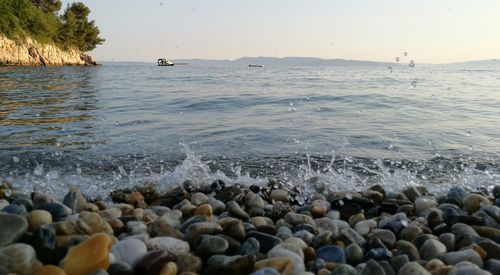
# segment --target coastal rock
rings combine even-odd
[[[94,235],[89,239],[71,248],[66,256],[63,260],[63,268],[66,273],[78,275],[79,274],[89,274],[97,271],[101,269],[107,269],[110,263],[109,256],[112,240],[109,236],[103,233],[99,233]]]
[[[329,246],[324,246],[320,248],[316,251],[316,258],[324,260],[325,262],[346,263],[346,257],[344,251],[340,247],[331,245]]]
[[[24,244],[13,244],[0,249],[0,274],[8,274],[31,275],[40,265],[37,259],[35,251],[31,246]]]
[[[51,44],[45,44],[39,43],[30,38],[26,38],[23,43],[20,44],[13,40],[9,39],[2,35],[0,35],[0,47],[2,50],[0,54],[0,65],[31,66],[44,65],[95,65],[95,62],[88,56],[74,49],[64,51],[55,45]]]
[[[0,247],[6,246],[19,239],[28,229],[28,223],[25,218],[17,215],[7,214],[0,214]]]

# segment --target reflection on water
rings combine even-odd
[[[84,142],[76,140],[63,142],[58,141],[68,136],[66,129],[70,129],[75,126],[79,128],[76,136],[92,137],[95,120],[92,111],[97,108],[96,92],[98,92],[92,80],[96,73],[96,69],[65,67],[63,68],[1,68],[0,73],[0,125],[1,129],[0,140],[0,149],[6,150],[25,149],[43,149],[49,146],[76,146],[81,149],[90,146],[87,144],[83,147]]]

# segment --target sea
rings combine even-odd
[[[185,66],[163,67],[145,63],[108,63],[95,67],[0,67],[0,182],[29,192],[34,190],[52,193],[55,197],[62,197],[72,185],[78,187],[90,198],[106,198],[111,191],[150,183],[163,192],[180,185],[187,180],[197,185],[209,184],[218,178],[228,185],[239,183],[265,186],[271,178],[282,188],[295,190],[303,201],[320,192],[363,190],[378,183],[389,190],[396,191],[410,185],[423,185],[432,192],[445,193],[452,186],[461,186],[470,190],[488,192],[495,185],[500,184],[500,66],[485,67],[418,65],[414,67],[404,66],[337,66],[307,67],[267,66],[260,69],[243,66]]]

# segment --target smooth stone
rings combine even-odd
[[[16,243],[0,249],[0,274],[8,274],[31,275],[40,265],[37,259],[35,250],[30,246],[26,244]]]
[[[14,204],[10,204],[2,209],[3,214],[4,213],[8,213],[9,214],[23,216],[23,217],[27,214],[27,210],[25,206],[23,205]]]
[[[159,274],[165,265],[165,264],[169,262],[170,258],[169,253],[165,251],[160,250],[157,250],[149,252],[138,260],[134,268],[134,274]]]
[[[52,265],[46,265],[36,269],[33,273],[33,275],[66,275],[66,273],[60,268],[56,266]]]
[[[276,249],[273,248],[267,255],[269,259],[276,258],[292,258],[294,262],[294,269],[291,274],[299,274],[304,271],[305,271],[305,267],[303,259],[303,257],[301,258],[300,256],[293,252],[287,249],[278,248]]]
[[[263,199],[258,195],[252,192],[248,192],[245,196],[244,201],[245,201],[245,205],[249,208],[253,208],[252,207],[263,209],[265,207],[265,203]]]
[[[292,257],[282,257],[278,258],[274,258],[261,260],[256,262],[255,265],[255,269],[256,271],[263,268],[273,268],[278,271],[281,275],[298,275],[304,270],[298,270],[299,265],[294,262],[296,259]]]
[[[211,205],[207,203],[208,204],[203,204],[197,207],[195,211],[194,210],[194,215],[198,215],[207,217],[207,221],[210,222],[212,221],[213,210]],[[180,225],[180,220],[179,223]]]
[[[158,275],[176,275],[177,273],[177,266],[175,262],[168,262],[162,269]]]
[[[409,225],[409,226],[401,230],[399,236],[400,234],[401,239],[409,241],[412,241],[417,237],[424,234],[424,232],[421,226],[412,224]]]
[[[407,255],[405,254],[401,255],[399,255],[394,257],[390,259],[391,264],[393,268],[396,272],[402,267],[406,264],[409,263],[409,259]]]
[[[390,260],[391,256],[392,258],[392,253],[388,249],[382,248],[373,248],[368,251],[363,258],[363,261],[367,261],[370,259],[372,259],[376,261]]]
[[[479,267],[474,264],[464,261],[466,262],[463,262],[457,263],[449,273],[449,275],[491,275],[491,273],[485,270],[480,269]]]
[[[396,237],[392,231],[384,229],[373,229],[369,235],[368,234],[368,238],[375,237],[381,240],[386,247],[391,248],[395,245],[396,241]]]
[[[487,197],[477,194],[468,194],[463,198],[462,203],[464,208],[471,214],[479,210],[481,207],[486,206],[491,204]]]
[[[42,263],[47,264],[57,264],[61,257],[56,252],[56,236],[55,232],[52,228],[43,226],[39,228],[32,232],[32,234],[26,243],[31,245],[35,249],[38,258]]]
[[[359,263],[362,259],[364,255],[363,253],[363,249],[359,246],[355,244],[349,244],[345,249],[345,254],[347,262],[348,263],[351,265],[355,265]]]
[[[159,219],[154,222],[156,223],[160,226],[167,225],[175,228],[180,226],[181,224],[182,216],[182,212],[178,210],[173,210],[164,214],[158,218]]]
[[[227,203],[226,206],[227,211],[231,214],[231,216],[241,219],[244,221],[246,221],[250,219],[250,218],[249,214],[244,211],[239,205],[239,204],[234,201],[231,201]]]
[[[468,225],[461,223],[455,223],[451,228],[451,233],[455,235],[455,249],[459,249],[463,247],[468,246],[475,242],[477,238],[479,236],[475,230],[471,227]]]
[[[239,250],[238,254],[243,255],[256,255],[260,250],[260,245],[257,239],[250,237],[242,244]]]
[[[364,247],[366,245],[366,241],[362,236],[352,229],[350,228],[349,228],[341,231],[340,234],[339,239],[343,241],[344,243],[348,245],[351,244],[356,244],[362,247]]]
[[[480,256],[477,252],[472,249],[467,249],[459,251],[446,253],[442,258],[445,263],[449,265],[455,265],[460,262],[465,261],[471,262],[480,267],[482,267],[483,263],[483,262]]]
[[[411,202],[415,202],[415,201],[418,197],[422,196],[422,195],[418,189],[414,186],[408,186],[402,190],[402,192]]]
[[[37,229],[41,226],[45,224],[51,224],[52,222],[52,216],[49,212],[42,210],[36,210],[29,212],[26,216],[26,221],[27,219],[29,225],[29,229],[27,229],[31,232]]]
[[[253,275],[280,275],[280,273],[274,268],[262,268],[250,274]]]
[[[442,257],[447,251],[447,249],[445,245],[439,241],[434,239],[430,239],[426,241],[425,241],[423,245],[421,246],[419,251],[421,258],[422,259],[428,261],[432,259],[438,258],[438,259]]]
[[[339,229],[337,225],[332,219],[325,217],[321,218],[313,219],[319,232],[326,231],[337,233],[339,232]]]
[[[182,233],[185,233],[188,227],[192,225],[193,224],[201,222],[207,222],[207,217],[203,216],[193,216],[184,221],[177,229]]]
[[[310,216],[303,214],[301,214],[290,212],[289,213],[285,215],[284,219],[285,221],[293,226],[296,226],[300,224],[306,223],[311,225],[316,226],[316,225],[313,218]]]
[[[200,235],[205,234],[213,235],[222,233],[222,227],[218,224],[214,223],[202,222],[198,222],[200,223],[195,223],[189,226],[186,230],[186,232],[183,239],[190,243],[194,242]]]
[[[498,237],[498,240],[500,240],[499,235],[500,237],[500,229],[488,227],[486,226],[473,226],[475,225],[471,226],[478,234],[480,236],[486,238],[488,238],[495,241]]]
[[[64,259],[62,264],[64,271],[68,274],[82,275],[96,272],[101,269],[107,269],[110,264],[109,253],[111,249],[112,238],[103,233],[97,233],[87,240],[71,248]]]
[[[500,274],[500,260],[495,259],[492,259],[485,261],[482,268],[490,272],[495,275],[496,275]]]
[[[444,233],[440,235],[439,236],[439,241],[445,245],[447,250],[448,251],[450,252],[455,250],[455,235],[454,235],[451,233]]]
[[[396,247],[399,255],[403,254],[407,255],[410,261],[416,261],[420,260],[420,255],[418,252],[417,248],[410,242],[402,240],[400,240],[396,242]]]
[[[366,265],[361,273],[361,275],[386,275],[386,274],[383,268],[374,260],[370,259],[366,264]]]
[[[416,275],[431,275],[427,270],[418,263],[416,262],[409,262],[399,269],[398,274],[399,275],[409,275],[407,274]]]
[[[218,215],[225,211],[226,205],[225,207],[225,203],[212,197],[210,197],[208,202],[211,206],[214,214]]]
[[[208,198],[205,194],[198,192],[191,195],[190,200],[193,205],[197,206],[208,203]]]
[[[229,222],[223,227],[223,232],[224,234],[234,238],[235,239],[240,241],[245,239],[246,235],[245,229],[242,222],[239,220],[233,220]]]
[[[176,238],[170,237],[155,237],[150,239],[145,243],[149,251],[154,250],[160,250],[168,252],[169,255],[178,255],[183,253],[187,253],[190,251],[190,247],[188,243],[182,240]]]
[[[142,222],[136,221],[130,221],[126,223],[127,233],[130,235],[135,235],[147,233],[148,229],[148,227],[144,224]]]
[[[404,228],[408,226],[410,222],[408,218],[405,213],[398,213],[383,219],[379,221],[378,227],[382,229],[388,229],[392,231],[396,234],[400,234],[398,233]]]
[[[347,264],[340,264],[329,274],[332,275],[356,275],[358,274],[357,270],[353,267]]]
[[[28,229],[28,223],[25,218],[17,215],[9,214],[5,214],[1,213],[0,216],[0,247],[2,247],[12,243],[18,240]]]
[[[65,219],[68,215],[68,210],[63,205],[58,203],[53,202],[51,203],[47,203],[42,205],[37,209],[48,211],[52,216],[53,221],[61,221]]]
[[[4,199],[0,199],[0,211],[2,210],[9,205],[9,202],[8,201]]]
[[[300,257],[303,262],[304,260],[304,253],[301,247],[291,243],[284,242],[272,248],[267,254],[267,256],[269,257],[267,258],[285,256],[280,254],[280,250],[285,249],[294,253]]]
[[[265,233],[253,231],[247,234],[248,238],[252,237],[256,239],[259,243],[260,247],[260,252],[265,253],[266,253],[274,247],[282,242],[282,240],[274,236]]]
[[[78,209],[78,200],[81,195],[81,194],[78,189],[74,188],[67,193],[63,199],[63,204],[70,208],[74,214],[75,213],[76,213]]]
[[[500,260],[500,245],[496,243],[489,241],[482,241],[477,244],[487,253],[487,259],[495,259]]]
[[[339,211],[337,210],[331,210],[326,213],[326,217],[329,218],[333,220],[340,220],[340,216],[341,216]]]
[[[425,264],[425,269],[429,271],[429,272],[433,272],[434,270],[438,270],[444,267],[445,267],[445,265],[441,260],[437,259],[433,259],[429,261]]]
[[[133,269],[128,263],[122,262],[113,262],[115,263],[111,263],[107,270],[107,271],[109,274],[110,275],[132,275],[133,273]]]
[[[467,194],[467,193],[463,188],[456,186],[452,186],[454,187],[451,187],[447,194],[447,197],[453,198],[457,198],[458,200],[462,201],[463,199]]]
[[[416,213],[421,216],[425,214],[430,208],[438,207],[438,203],[435,197],[427,196],[423,196],[417,198],[414,203]]]
[[[187,272],[200,273],[202,269],[203,263],[201,258],[190,253],[183,253],[185,254],[181,254],[176,257],[176,262],[178,269],[178,273],[180,274],[183,272]]]
[[[342,264],[346,263],[346,256],[344,252],[340,247],[332,245],[328,245],[330,246],[324,246],[320,248],[316,251],[316,259],[321,259],[325,261],[325,262],[329,262],[342,263]]]
[[[143,242],[136,239],[126,239],[118,242],[112,246],[111,251],[115,257],[116,261],[124,262],[133,267],[138,260],[147,253],[147,247]]]
[[[98,214],[94,212],[91,212],[83,211],[79,213],[79,218],[87,224],[92,230],[92,234],[101,233],[105,233],[109,235],[113,235],[114,234],[113,230],[109,224]]]
[[[271,192],[270,197],[272,200],[277,201],[288,202],[288,192],[285,190],[280,189],[276,189]]]
[[[301,230],[294,233],[293,236],[299,238],[305,242],[306,244],[311,245],[312,245],[314,239],[316,235],[310,232],[305,230]]]
[[[370,220],[366,220],[360,221],[354,226],[354,230],[358,233],[364,237],[368,236],[368,235],[373,229],[377,228],[377,223],[375,220],[371,219]]]
[[[37,209],[42,205],[48,203],[52,203],[54,200],[50,195],[38,192],[33,192],[31,196],[33,201],[34,207],[36,209]]]
[[[339,230],[339,232],[345,229],[351,228],[350,227],[349,223],[346,223],[348,222],[341,220],[337,220],[333,219],[331,220],[335,223]]]
[[[197,255],[203,258],[207,258],[212,255],[219,254],[224,254],[229,247],[229,243],[224,238],[216,236],[208,235],[203,234],[199,236],[196,242],[195,246],[195,250]]]
[[[386,274],[387,275],[396,275],[396,273],[393,268],[389,262],[390,261],[383,260],[385,261],[379,261],[378,263],[384,270]]]

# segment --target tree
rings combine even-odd
[[[61,9],[62,5],[61,1],[59,0],[32,0],[30,1],[45,12],[48,13],[55,13],[57,12]]]
[[[90,14],[90,10],[83,3],[80,2],[74,3],[67,8],[63,16],[64,23],[61,29],[61,33],[62,37],[67,44],[76,47],[82,51],[90,51],[96,48],[96,46],[102,44],[105,40],[99,37],[100,32],[94,21],[89,22],[88,15]]]

